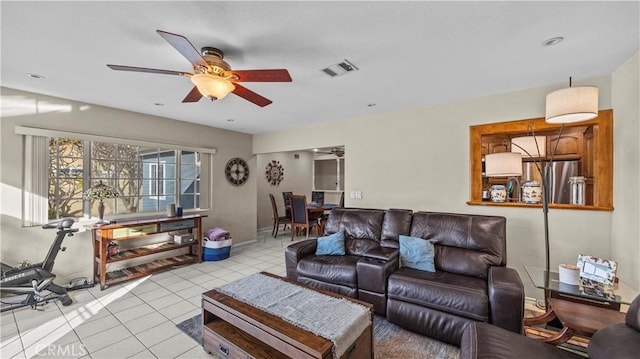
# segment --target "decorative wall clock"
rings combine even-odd
[[[284,170],[282,166],[279,161],[272,160],[271,162],[267,164],[266,169],[266,178],[269,183],[273,186],[278,186],[283,179],[284,175]]]
[[[239,158],[231,158],[227,163],[225,167],[225,175],[228,182],[235,186],[239,186],[244,184],[248,180],[249,174],[249,168],[247,164],[243,159]]]

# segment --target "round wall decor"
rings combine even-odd
[[[272,160],[271,162],[267,164],[266,169],[266,178],[269,183],[273,186],[278,186],[283,179],[284,175],[284,170],[282,166],[279,161]]]
[[[239,186],[244,184],[248,180],[249,174],[249,168],[247,164],[243,159],[239,158],[231,158],[227,163],[225,167],[225,175],[228,182],[235,186]]]

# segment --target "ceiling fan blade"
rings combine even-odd
[[[238,82],[291,82],[292,79],[286,69],[263,69],[261,70],[233,70],[229,72],[237,76],[239,79],[231,81]]]
[[[201,55],[190,42],[187,38],[181,35],[171,33],[160,30],[157,30],[157,33],[161,36],[175,48],[179,52],[186,58],[195,66],[202,66],[207,67],[208,65],[204,59]]]
[[[202,96],[197,87],[194,86],[192,90],[189,93],[183,100],[182,102],[184,103],[193,102],[198,102],[202,97]]]
[[[148,73],[152,73],[172,75],[185,76],[191,76],[192,74],[190,73],[178,71],[158,69],[149,68],[137,67],[118,65],[107,64],[107,68],[108,67],[114,70],[121,71],[143,72]]]
[[[264,107],[272,103],[272,101],[234,82],[235,89],[233,92],[234,94],[243,98],[261,107]]]

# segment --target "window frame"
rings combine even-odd
[[[541,207],[541,204],[530,204],[511,202],[496,203],[482,201],[482,135],[498,135],[502,134],[513,135],[529,135],[532,128],[539,132],[558,130],[560,125],[546,123],[545,118],[534,118],[530,119],[470,126],[469,156],[470,160],[470,189],[468,205],[475,205],[509,207]],[[594,137],[599,149],[594,154],[593,165],[599,179],[594,185],[594,205],[549,204],[549,208],[588,210],[613,211],[613,109],[600,110],[597,117],[591,120],[563,125],[566,127],[597,126],[598,130]]]
[[[23,188],[23,197],[25,202],[23,212],[23,226],[29,226],[40,225],[48,221],[49,175],[49,143],[48,138],[70,138],[85,141],[94,141],[107,143],[153,147],[164,150],[171,150],[195,152],[200,160],[194,165],[199,167],[198,189],[197,193],[187,193],[191,196],[195,195],[199,196],[198,201],[194,203],[194,208],[190,211],[208,211],[212,202],[212,182],[213,155],[217,152],[215,148],[201,147],[140,140],[135,140],[116,137],[65,131],[22,126],[15,126],[15,134],[23,136],[26,156],[23,168],[24,175]],[[154,211],[144,212],[140,211],[119,214],[109,215],[110,218],[122,218],[152,216],[165,212],[161,207]],[[90,183],[90,165],[84,164],[83,182]],[[175,193],[176,202],[180,200],[180,187],[176,186]],[[89,208],[83,202],[83,217],[87,218]],[[35,138],[42,138],[44,143],[36,146]],[[180,184],[180,178],[176,176],[176,184]],[[84,150],[89,152],[89,147],[85,146]],[[55,217],[60,217],[58,212]],[[83,158],[87,158],[87,156],[83,154]],[[144,192],[140,192],[143,197]],[[42,216],[37,215],[42,212]]]

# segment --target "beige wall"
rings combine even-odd
[[[238,187],[230,185],[224,177],[224,166],[231,157],[241,157],[248,160],[252,172],[257,174],[255,157],[251,154],[252,139],[250,135],[146,115],[9,89],[2,87],[2,117],[0,125],[0,233],[2,261],[11,264],[27,259],[33,262],[42,260],[53,238],[53,233],[39,228],[21,228],[21,196],[23,165],[23,138],[13,132],[16,126],[28,126],[74,132],[189,145],[199,147],[214,147],[219,151],[214,155],[212,173],[213,189],[211,195],[211,208],[203,214],[209,215],[204,221],[204,228],[216,226],[228,229],[237,243],[256,239],[256,175],[250,176],[248,184]],[[64,280],[80,276],[91,277],[92,265],[92,247],[90,233],[84,232],[66,240],[67,251],[59,254],[54,271],[60,277],[59,282],[64,284]]]
[[[640,75],[640,53],[637,53],[617,69],[612,75],[612,94],[615,120],[614,121],[614,197],[615,211],[613,215],[611,241],[612,239],[612,258],[618,261],[618,275],[632,284],[636,289],[640,288],[640,140]]]
[[[262,154],[257,156],[257,197],[258,217],[257,228],[272,228],[273,220],[271,205],[268,195],[270,193],[274,195],[280,216],[285,215],[282,191],[288,191],[298,194],[305,194],[310,202],[312,183],[312,178],[313,154],[308,151],[294,151],[290,152],[285,152]],[[277,186],[271,185],[266,179],[265,169],[268,163],[273,160],[279,161],[284,169],[284,180]],[[295,159],[295,154],[299,154],[299,158]]]
[[[345,193],[355,190],[362,191],[363,198],[359,200],[345,196],[345,206],[384,208],[396,207],[422,210],[499,215],[507,217],[508,265],[519,271],[529,297],[543,298],[542,292],[534,288],[523,269],[523,265],[544,266],[544,251],[543,214],[539,208],[510,208],[466,205],[469,195],[469,125],[543,117],[546,93],[567,86],[564,82],[555,85],[528,89],[449,103],[378,114],[279,132],[254,135],[253,150],[256,154],[302,148],[329,146],[334,143],[344,143],[347,152]],[[635,247],[634,257],[623,260],[622,280],[632,280],[632,273],[640,273],[637,227],[631,224],[612,230],[613,217],[632,222],[638,226],[638,191],[632,197],[618,195],[615,212],[552,209],[549,214],[551,266],[555,267],[561,263],[575,263],[578,254],[588,254],[616,260],[611,239],[613,234],[624,238],[619,245]],[[593,85],[600,89],[599,109],[613,108],[611,75],[574,81],[574,86]],[[637,130],[622,137],[616,132],[615,147],[619,150],[622,143],[627,142],[634,148],[633,156],[638,157],[637,114],[618,117],[614,107],[614,121],[619,128],[630,126]],[[637,187],[638,170],[636,162],[634,175],[616,164],[614,178],[625,176],[632,177]],[[637,76],[621,79],[620,87],[638,88]],[[629,210],[621,201],[635,202],[636,209]],[[620,69],[620,77],[632,70]],[[620,101],[637,103],[637,95],[635,100],[629,99]]]

